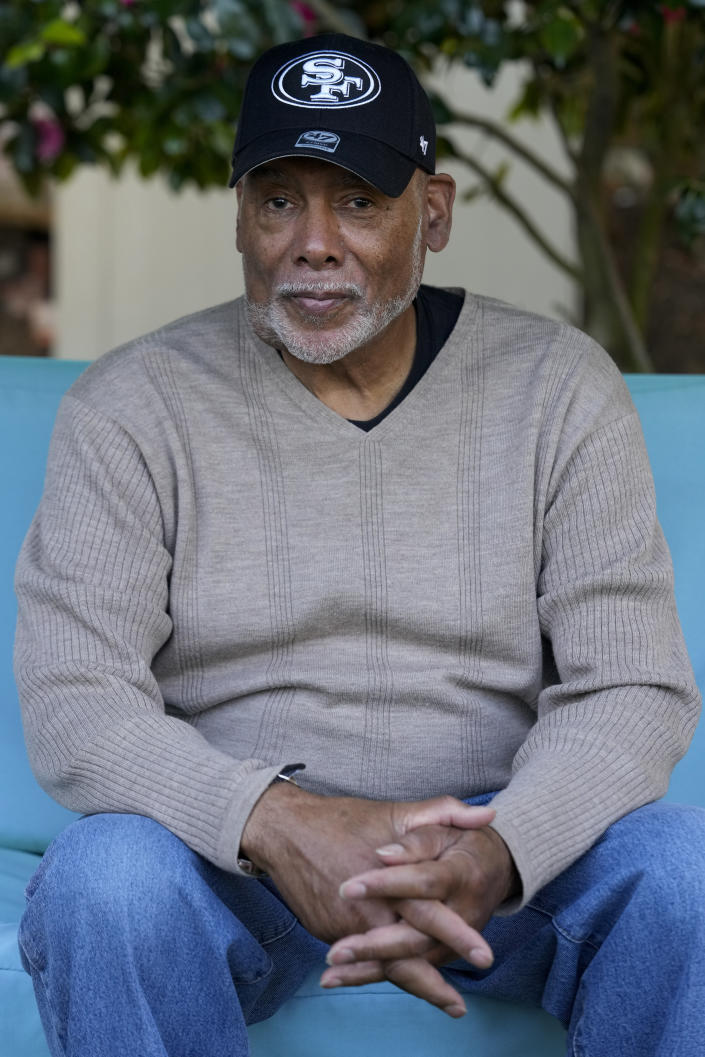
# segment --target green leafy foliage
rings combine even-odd
[[[4,147],[25,182],[36,187],[43,174],[65,179],[79,161],[91,160],[116,172],[132,156],[144,175],[163,170],[177,187],[192,182],[201,187],[223,183],[246,73],[254,57],[267,46],[312,31],[351,25],[401,51],[423,71],[462,63],[490,84],[505,63],[522,60],[528,73],[509,118],[553,112],[567,142],[580,151],[596,74],[592,64],[596,36],[608,36],[616,64],[619,88],[613,135],[640,139],[651,154],[661,151],[665,105],[671,117],[674,101],[689,111],[678,154],[701,153],[705,115],[705,0],[648,4],[610,0],[542,0],[523,4],[519,18],[516,4],[503,0],[372,0],[332,4],[327,0],[86,0],[79,4],[56,0],[5,0],[0,10],[0,114]],[[663,79],[669,56],[678,69],[679,101],[668,97]],[[436,96],[434,104],[440,128],[458,120],[450,100]],[[36,135],[36,117],[55,122],[60,133],[51,144]],[[701,176],[700,159],[675,175],[672,183]],[[444,150],[453,153],[452,139],[444,138]]]
[[[94,0],[70,4],[56,0],[5,0],[0,11],[0,54],[6,57],[0,70],[0,142],[29,191],[36,191],[45,175],[61,180],[70,176],[78,164],[101,164],[117,174],[129,157],[135,161],[142,176],[164,172],[175,190],[191,182],[201,188],[224,184],[245,77],[256,54],[274,42],[299,36],[304,24],[294,5],[272,0],[257,3],[240,0]]]

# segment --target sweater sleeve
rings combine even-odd
[[[687,749],[697,720],[700,703],[675,608],[670,554],[657,520],[653,484],[639,420],[621,379],[612,381],[619,407],[579,430],[570,428],[580,409],[580,399],[574,399],[556,455],[544,509],[541,567],[537,587],[538,614],[551,674],[537,702],[537,721],[515,757],[511,782],[495,799],[497,815],[494,825],[513,853],[523,884],[523,903],[573,862],[619,817],[665,794],[671,770]]]
[[[165,545],[159,496],[140,448],[128,431],[104,415],[67,396],[60,409],[50,451],[44,495],[21,552],[15,577],[19,610],[14,662],[30,761],[41,786],[66,807],[83,813],[126,812],[152,816],[216,865],[235,872],[241,832],[255,802],[286,761],[237,760],[213,747],[188,723],[167,713],[150,665],[172,631],[167,597],[171,557]]]

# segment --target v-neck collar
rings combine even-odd
[[[263,369],[282,392],[302,411],[313,426],[363,443],[372,439],[377,440],[402,428],[409,415],[413,415],[417,403],[424,400],[426,389],[434,384],[455,362],[458,349],[467,343],[468,335],[476,323],[478,303],[473,294],[454,287],[454,291],[464,296],[464,302],[454,328],[432,363],[414,387],[397,406],[390,411],[379,423],[366,432],[318,399],[288,368],[276,350],[257,337],[245,320],[245,326],[250,337],[250,353],[258,358]],[[245,313],[244,302],[240,310]]]

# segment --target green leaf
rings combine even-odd
[[[705,235],[705,182],[693,182],[682,188],[675,209],[674,214],[680,236],[688,246],[692,246],[696,239]]]
[[[487,188],[483,185],[473,185],[462,192],[461,196],[462,202],[469,203],[482,197],[487,194]]]
[[[191,108],[194,115],[201,121],[205,123],[210,123],[224,119],[227,115],[226,109],[223,103],[217,98],[211,95],[198,95],[191,102]]]
[[[571,56],[576,50],[582,40],[583,32],[580,24],[572,13],[566,10],[561,10],[553,18],[542,27],[539,36],[542,45],[559,67],[563,67]]]
[[[262,4],[265,17],[272,33],[274,43],[282,43],[301,35],[301,20],[290,3],[282,3],[282,0],[263,0]]]
[[[208,29],[200,19],[196,17],[189,17],[184,24],[189,37],[195,46],[201,50],[208,50],[212,49],[214,43],[213,38]]]
[[[77,26],[61,19],[57,19],[48,23],[41,31],[40,37],[45,43],[69,47],[78,46],[82,45],[86,43],[86,34]]]
[[[433,93],[430,98],[434,117],[437,125],[441,125],[451,123],[455,121],[455,114],[450,107],[446,100],[440,95]]]
[[[446,159],[458,157],[458,152],[453,142],[442,135],[437,137],[436,146],[437,159],[447,158]]]
[[[33,62],[41,60],[44,56],[46,49],[45,45],[42,41],[34,39],[20,43],[11,48],[6,59],[6,65],[11,69],[20,67]]]
[[[20,127],[19,134],[10,142],[10,154],[13,159],[16,170],[21,174],[27,174],[37,170],[36,153],[36,132],[30,124],[24,124]]]
[[[510,171],[510,167],[509,163],[505,161],[498,166],[493,174],[493,181],[496,186],[501,188],[505,182]]]
[[[540,83],[535,79],[530,79],[524,85],[521,94],[509,110],[507,117],[511,123],[525,117],[538,118],[543,101],[543,95]]]
[[[185,137],[181,137],[177,135],[169,135],[162,140],[161,146],[165,154],[173,157],[185,154],[188,147],[188,141]]]
[[[149,146],[142,151],[139,160],[139,171],[141,176],[146,178],[154,174],[160,168],[161,162],[159,151],[152,146]]]
[[[65,151],[56,159],[52,169],[53,174],[60,180],[67,180],[74,172],[78,165],[78,157]]]
[[[185,181],[185,177],[182,171],[173,169],[168,172],[168,183],[173,192],[179,192],[182,188]]]

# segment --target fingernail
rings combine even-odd
[[[404,848],[399,844],[390,844],[376,849],[376,854],[383,856],[398,856],[404,853]]]
[[[450,1016],[457,1019],[465,1015],[466,1009],[464,1005],[456,1003],[454,1003],[444,1007],[444,1012]]]
[[[321,987],[326,988],[332,988],[340,986],[341,982],[340,978],[335,976],[327,977],[327,976],[319,981]]]
[[[352,950],[348,948],[339,948],[328,952],[326,963],[332,966],[336,965],[352,963],[355,959],[355,956]]]
[[[468,960],[479,968],[488,968],[493,964],[494,958],[492,953],[482,948],[474,948],[470,950]]]
[[[367,892],[367,888],[363,883],[355,881],[343,883],[340,888],[340,895],[344,898],[357,898],[365,896]]]

